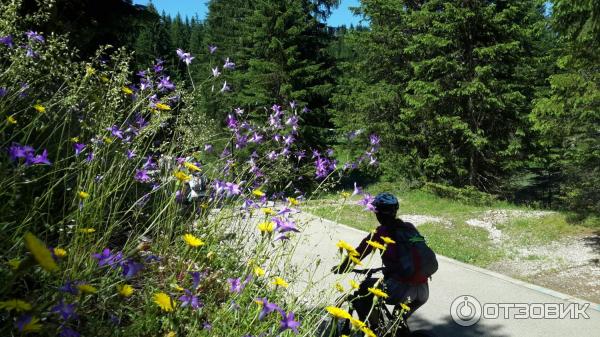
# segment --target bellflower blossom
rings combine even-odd
[[[10,48],[13,48],[14,46],[13,39],[12,35],[5,35],[7,36],[0,37],[0,44],[4,44],[6,46]]]
[[[218,47],[213,45],[209,45],[208,47],[210,55],[211,54],[213,54],[217,51]]]
[[[292,311],[288,314],[286,314],[282,309],[280,312],[281,316],[282,314],[282,319],[280,322],[280,331],[284,331],[288,329],[289,329],[293,331],[297,334],[299,333],[298,328],[301,324],[299,322],[295,320],[295,315]]]
[[[228,69],[231,70],[235,69],[236,64],[232,62],[231,63],[230,58],[226,58],[225,62],[223,66],[224,69]]]
[[[363,196],[363,199],[358,202],[358,206],[359,205],[365,206],[365,210],[374,211],[376,210],[372,204],[373,200],[374,202],[374,197],[367,193],[366,192]]]
[[[264,298],[257,298],[255,301],[262,307],[261,311],[259,315],[259,320],[263,320],[269,313],[276,311],[281,311],[280,307],[273,303],[268,302],[267,298],[266,297]]]
[[[170,77],[169,76],[165,76],[160,78],[158,86],[158,89],[164,92],[165,91],[169,91],[175,89],[175,85],[170,81]]]
[[[38,42],[39,43],[43,43],[45,42],[45,38],[40,34],[36,32],[30,30],[25,33],[27,37],[30,41]]]
[[[84,149],[86,145],[81,143],[74,143],[73,146],[75,151],[75,155],[78,156]]]
[[[214,78],[216,78],[220,76],[221,75],[221,71],[220,73],[218,66],[214,68],[211,68],[212,74]]]
[[[180,48],[176,50],[176,52],[181,61],[183,61],[185,64],[189,66],[194,58],[190,53],[187,53],[182,50]]]
[[[182,302],[181,307],[184,307],[189,306],[194,309],[198,309],[204,306],[204,304],[200,301],[199,300],[197,296],[195,295],[190,291],[186,289],[185,290],[185,295],[180,296],[178,300]]]

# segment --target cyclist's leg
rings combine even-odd
[[[428,283],[423,284],[410,286],[408,293],[411,301],[409,305],[410,309],[404,316],[405,320],[409,318],[412,314],[424,304],[426,303],[429,297],[429,292]]]

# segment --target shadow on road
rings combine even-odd
[[[587,246],[591,247],[596,253],[600,255],[600,231],[596,231],[595,233],[591,235],[584,238],[585,244]],[[600,263],[599,261],[592,261],[597,263]]]
[[[484,325],[480,322],[472,326],[466,327],[462,327],[454,322],[451,316],[444,317],[444,323],[437,323],[435,324],[429,321],[417,312],[408,320],[411,330],[421,330],[421,329],[434,334],[438,337],[508,337],[509,335],[501,332],[502,326],[500,325],[485,323]]]

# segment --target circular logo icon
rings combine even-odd
[[[451,315],[455,323],[456,323],[462,326],[471,326],[475,324],[480,320],[482,311],[481,303],[477,299],[472,296],[468,295],[458,296],[452,303],[451,306]]]

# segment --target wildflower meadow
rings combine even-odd
[[[26,27],[36,20],[44,20],[43,15],[23,18],[18,15],[18,2],[1,5],[0,38],[0,165],[3,173],[0,177],[0,322],[1,336],[39,335],[44,336],[315,336],[317,327],[328,318],[349,318],[345,310],[334,306],[314,308],[302,300],[303,294],[289,290],[296,280],[294,268],[290,264],[291,238],[302,235],[302,224],[294,220],[304,203],[355,168],[375,163],[380,139],[373,134],[359,156],[339,164],[329,148],[307,148],[297,132],[307,108],[291,101],[274,101],[270,107],[257,106],[252,112],[238,108],[223,112],[227,119],[216,120],[194,113],[210,97],[222,97],[236,89],[229,86],[225,75],[236,71],[235,59],[219,59],[213,54],[219,45],[207,46],[204,54],[192,54],[179,48],[171,51],[179,60],[179,65],[191,73],[191,66],[199,59],[211,60],[203,83],[195,83],[192,77],[175,81],[164,61],[149,59],[146,69],[132,69],[131,54],[125,49],[101,46],[94,57],[81,59],[67,46],[68,36],[37,32]],[[352,318],[357,335],[375,336],[365,324]],[[352,256],[352,247],[340,241],[339,250]],[[377,297],[386,296],[378,289],[371,290]],[[362,204],[369,206],[368,194]]]

